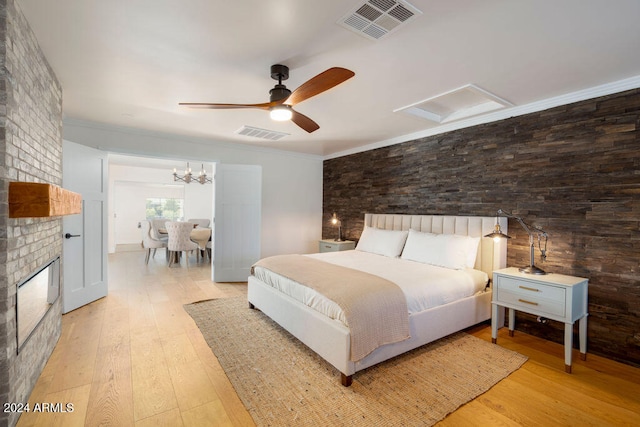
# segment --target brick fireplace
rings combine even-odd
[[[62,222],[61,217],[8,219],[8,183],[12,181],[39,182],[62,186],[62,89],[40,48],[35,37],[15,0],[0,0],[0,145],[0,260],[0,345],[3,349],[0,353],[0,402],[26,402],[61,333],[61,297],[50,307],[18,351],[16,309],[18,285],[51,260],[62,254]],[[0,412],[0,426],[16,424],[19,415]]]

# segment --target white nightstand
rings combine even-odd
[[[347,240],[339,242],[332,239],[324,239],[319,241],[319,252],[332,252],[350,250],[355,249],[355,242]]]
[[[513,336],[516,310],[565,323],[564,343],[565,347],[565,371],[571,374],[573,339],[573,323],[579,319],[579,340],[580,356],[582,360],[586,360],[587,305],[588,293],[588,279],[558,274],[534,275],[521,273],[517,268],[507,268],[493,272],[492,325],[492,342],[496,343],[497,339],[498,323],[498,311],[500,306],[508,308],[508,320],[509,335]]]

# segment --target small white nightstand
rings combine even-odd
[[[521,273],[517,268],[507,268],[493,272],[492,323],[492,342],[496,344],[499,325],[497,320],[499,307],[508,307],[508,321],[509,335],[513,336],[516,310],[565,323],[564,343],[565,349],[565,371],[571,374],[573,339],[573,323],[579,319],[579,340],[580,356],[582,360],[586,360],[587,304],[588,294],[588,279],[558,274],[534,275]]]
[[[343,251],[355,249],[355,242],[347,240],[343,241],[338,241],[331,239],[324,239],[319,241],[319,252],[330,252]]]

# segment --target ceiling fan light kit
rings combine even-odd
[[[270,116],[272,120],[279,121],[286,121],[291,119],[293,115],[290,107],[283,105],[275,106],[271,108],[270,112]]]
[[[271,77],[279,82],[270,91],[270,101],[265,103],[257,104],[198,103],[180,103],[179,105],[187,106],[193,108],[218,109],[230,109],[253,108],[268,110],[272,119],[279,121],[291,120],[298,126],[309,133],[319,129],[319,125],[308,117],[294,110],[293,106],[334,87],[353,77],[355,73],[345,68],[333,67],[317,75],[304,83],[292,92],[281,82],[289,78],[289,68],[281,64],[271,65]]]

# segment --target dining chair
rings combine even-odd
[[[208,240],[206,244],[206,252],[208,256],[209,261],[213,260],[212,259],[212,240]]]
[[[166,229],[165,225],[169,220],[165,218],[156,218],[151,220],[152,236],[156,239],[166,242],[168,241],[168,236],[160,233],[160,229]]]
[[[196,224],[198,228],[204,228],[209,227],[210,223],[210,219],[190,219],[187,221],[193,224]]]
[[[189,252],[191,252],[198,249],[198,244],[190,240],[190,234],[193,229],[193,224],[188,222],[167,222],[165,227],[168,233],[168,245],[167,247],[170,254],[169,261],[169,268],[175,261],[180,262],[179,257],[184,250],[187,267],[189,267]]]
[[[197,227],[192,230],[190,234],[190,239],[198,245],[198,262],[201,255],[204,261],[204,253],[206,249],[206,244],[210,239],[212,230],[209,228],[203,228]]]
[[[153,254],[154,258],[157,248],[162,248],[167,246],[166,242],[154,238],[151,233],[151,225],[149,221],[143,220],[145,221],[140,221],[140,225],[142,237],[142,246],[146,251],[145,264],[148,264],[151,252],[153,248]]]

